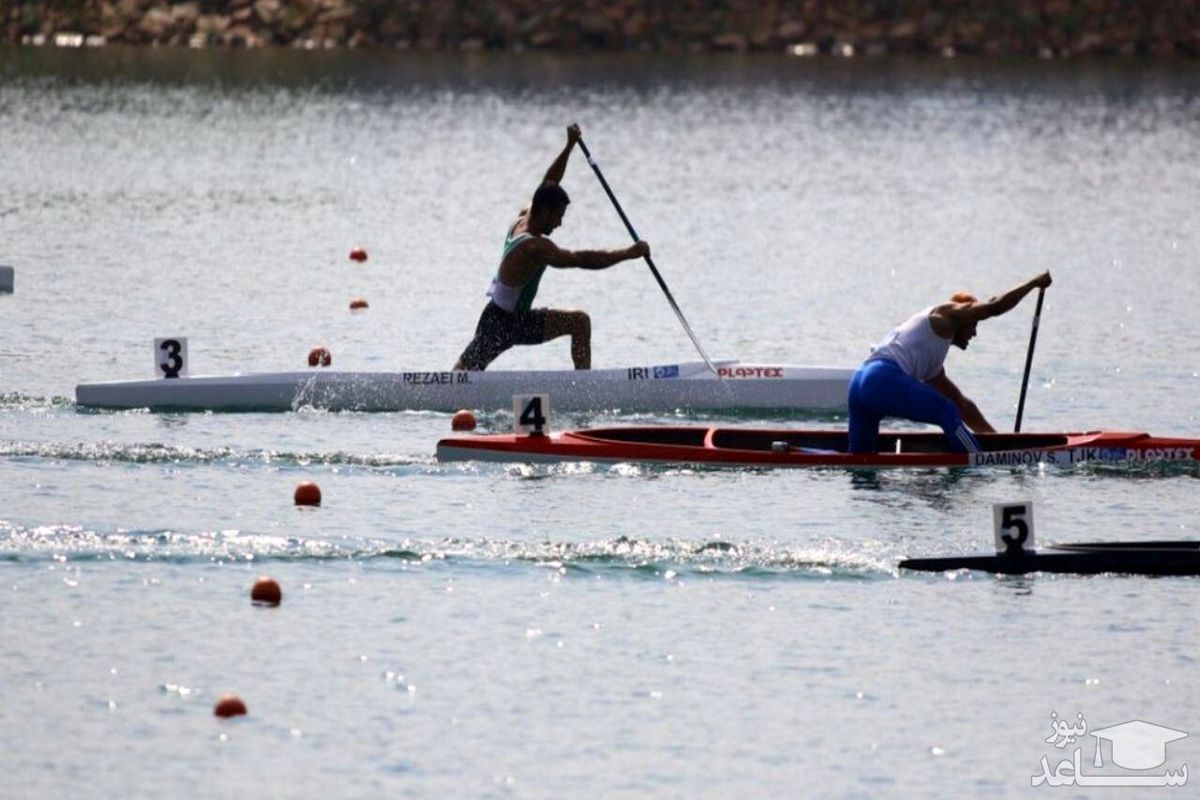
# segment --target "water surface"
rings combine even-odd
[[[867,472],[436,464],[431,453],[450,416],[431,413],[150,414],[81,411],[71,402],[76,382],[150,376],[153,337],[187,335],[194,373],[300,369],[310,346],[328,345],[338,369],[448,369],[470,337],[507,226],[576,121],[700,339],[714,357],[851,366],[897,321],[960,288],[992,295],[1043,269],[1051,269],[1024,429],[1122,428],[1197,437],[1199,103],[1196,70],[1141,62],[813,61],[782,59],[202,52],[108,49],[100,51],[0,50],[0,262],[16,266],[16,293],[0,297],[0,738],[0,795],[223,796],[255,786],[274,796],[952,796],[1023,795],[1044,754],[1050,714],[1085,713],[1092,728],[1138,719],[1195,731],[1200,707],[1186,624],[1196,615],[1196,581],[1125,578],[918,576],[896,573],[898,558],[987,549],[993,502],[1032,500],[1039,537],[1058,540],[1196,538],[1195,473],[1038,470]],[[592,312],[596,367],[692,360],[691,345],[645,267],[628,263],[601,273],[554,272],[542,282],[542,301]],[[1032,304],[983,325],[969,352],[952,354],[947,371],[1002,430],[1013,422]],[[627,236],[584,161],[574,159],[564,182],[573,200],[558,241],[566,247],[622,247]],[[566,342],[505,353],[496,368],[566,367]],[[248,587],[264,571],[281,580],[286,600],[278,610],[251,608]],[[228,725],[210,717],[217,695],[243,695],[251,715]],[[555,419],[558,426],[681,419],[605,413]],[[322,485],[322,508],[294,509],[290,493],[301,479]],[[736,423],[844,425],[844,419],[740,419]],[[1196,756],[1190,739],[1170,745],[1168,768]],[[368,314],[347,313],[353,296],[369,298]],[[345,258],[353,245],[371,253],[363,266]],[[484,427],[505,430],[509,416],[488,414]]]

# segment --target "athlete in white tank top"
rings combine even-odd
[[[498,267],[497,272],[492,279],[487,294],[497,306],[510,313],[516,311],[519,304],[527,311],[532,305],[532,300],[544,271],[544,267],[536,272],[527,282],[514,286],[510,286],[501,280]],[[513,231],[525,219],[523,215],[509,230],[502,250],[501,265],[506,257],[517,247],[524,242],[533,238],[533,234],[526,232],[514,235]],[[532,290],[527,293],[527,286]]]
[[[1045,289],[1053,283],[1050,273],[1045,271],[1000,295],[981,302],[971,295],[963,293],[954,295],[949,302],[926,308],[893,330],[878,344],[851,381],[850,396],[850,424],[853,440],[856,421],[855,408],[875,407],[878,417],[903,416],[882,407],[892,405],[886,391],[880,396],[870,396],[871,390],[862,386],[860,376],[867,381],[868,365],[878,361],[892,361],[907,376],[931,387],[952,402],[962,421],[975,433],[995,432],[973,401],[964,395],[945,373],[944,364],[950,345],[966,350],[971,339],[976,336],[977,322],[1007,313],[1035,288]],[[868,425],[877,431],[878,418]],[[863,438],[871,439],[872,434],[868,430]]]
[[[883,340],[873,347],[867,362],[884,359],[893,361],[908,375],[920,381],[927,381],[938,375],[941,370],[953,339],[940,337],[934,330],[929,316],[935,309],[931,306],[914,315],[889,333]]]

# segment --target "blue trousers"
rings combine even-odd
[[[951,450],[958,452],[974,452],[980,449],[978,441],[965,425],[954,403],[930,385],[909,376],[892,360],[874,360],[863,364],[854,375],[849,386],[849,451],[855,453],[878,452],[878,433],[881,420],[886,417],[896,417],[937,425],[942,428]]]

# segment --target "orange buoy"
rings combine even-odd
[[[330,351],[325,346],[318,346],[311,349],[308,355],[308,365],[311,367],[326,367],[331,365],[332,357]]]
[[[368,308],[368,304],[366,298],[358,297],[351,300],[349,305],[350,311],[356,311],[366,309]]]
[[[475,430],[477,423],[475,415],[469,410],[458,410],[453,416],[452,421],[452,431],[471,431]]]
[[[349,253],[349,258],[354,261],[360,263],[364,262],[368,259],[368,255],[365,249],[360,247],[353,247]]]
[[[319,487],[316,483],[309,481],[304,481],[297,486],[294,493],[294,501],[296,505],[307,506],[319,506],[321,503],[321,491]]]
[[[282,591],[278,582],[269,576],[260,576],[254,584],[251,590],[251,599],[253,604],[260,605],[278,606],[282,600]]]
[[[247,714],[247,709],[245,703],[238,696],[231,694],[227,694],[220,697],[214,707],[213,712],[215,716],[223,718],[228,718]]]

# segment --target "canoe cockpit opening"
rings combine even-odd
[[[704,447],[709,428],[703,427],[629,427],[620,428],[597,429],[579,432],[591,438],[608,441],[616,441],[629,443],[677,446]]]
[[[879,438],[879,452],[900,454],[927,453],[943,453],[947,451],[947,443],[944,435],[940,432],[905,432],[903,433],[882,433]],[[1029,449],[1047,449],[1067,445],[1067,436],[1058,434],[1025,434],[997,433],[995,434],[976,434],[982,451],[987,452]]]
[[[730,428],[712,429],[712,447],[756,451],[777,451],[777,442],[785,442],[788,450],[818,453],[845,453],[848,449],[848,434],[837,431],[777,431]],[[940,431],[934,432],[921,431],[917,432],[889,432],[879,434],[878,452],[882,454],[938,454],[947,452],[946,439]],[[1067,445],[1067,436],[1058,434],[983,434],[978,437],[983,451],[1001,451],[1021,449],[1045,449]]]
[[[818,453],[845,453],[848,448],[848,437],[845,431],[772,430],[691,426],[635,426],[596,429],[579,432],[591,439],[635,444],[727,449],[778,453],[779,441],[787,444],[787,450]],[[878,452],[884,454],[937,454],[947,452],[947,443],[941,431],[881,432],[878,442]],[[1025,449],[1045,449],[1067,445],[1067,436],[1059,434],[996,434],[978,435],[983,451],[999,451]]]
[[[1060,434],[1031,434],[1009,433],[997,433],[993,434],[977,434],[977,438],[980,443],[981,448],[984,452],[1026,449],[1046,449],[1066,446],[1068,442],[1068,436]]]
[[[714,448],[756,451],[779,452],[777,443],[781,442],[786,443],[788,449],[826,453],[846,452],[847,444],[847,436],[844,432],[832,431],[778,431],[729,428],[719,428],[712,431],[711,443]]]

